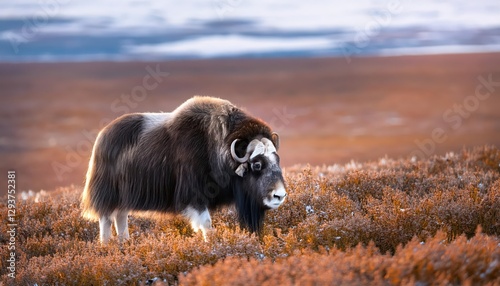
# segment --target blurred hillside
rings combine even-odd
[[[295,164],[328,165],[353,161],[375,160],[386,156],[408,158],[414,156],[421,158],[482,144],[500,145],[500,54],[470,54],[400,57],[358,58],[349,64],[343,58],[329,59],[217,60],[157,62],[8,64],[0,64],[0,84],[2,103],[0,107],[0,151],[2,169],[15,169],[18,175],[18,190],[51,190],[58,186],[82,185],[95,136],[104,124],[126,112],[144,112],[171,111],[187,99],[197,94],[221,97],[229,100],[268,122],[281,136],[280,156],[283,167],[289,167]],[[148,75],[150,87],[144,88],[144,79]]]

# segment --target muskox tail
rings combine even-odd
[[[102,216],[108,216],[119,206],[119,191],[115,179],[114,168],[110,162],[109,154],[107,152],[105,144],[101,144],[99,139],[104,134],[100,134],[96,140],[90,160],[85,182],[85,186],[82,195],[81,200],[82,216],[91,220],[97,220]]]

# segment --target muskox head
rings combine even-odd
[[[250,141],[246,141],[241,139],[235,139],[231,145],[231,154],[233,159],[239,164],[235,172],[241,179],[244,186],[240,191],[251,193],[247,195],[252,197],[253,201],[263,209],[276,209],[283,203],[287,194],[282,173],[280,166],[280,159],[277,153],[279,146],[279,138],[277,134],[273,132],[271,140],[264,137],[254,139]]]

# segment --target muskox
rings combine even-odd
[[[208,97],[195,97],[188,100],[170,113],[136,113],[123,115],[112,122],[101,131],[97,137],[90,160],[82,199],[83,217],[99,220],[101,243],[110,240],[112,222],[120,239],[128,239],[128,213],[133,212],[147,212],[180,214],[187,218],[195,231],[201,230],[206,240],[206,231],[212,227],[209,211],[222,206],[234,204],[237,212],[240,225],[254,232],[260,232],[266,210],[278,208],[284,201],[287,195],[278,155],[279,137],[268,125],[225,100]]]

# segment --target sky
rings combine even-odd
[[[267,1],[232,0],[199,1],[125,0],[83,1],[79,0],[16,0],[2,3],[0,11],[0,61],[70,61],[205,58],[242,57],[295,57],[387,55],[500,51],[500,1],[490,0],[474,1],[452,0],[432,1],[384,0],[328,1],[271,0]]]

